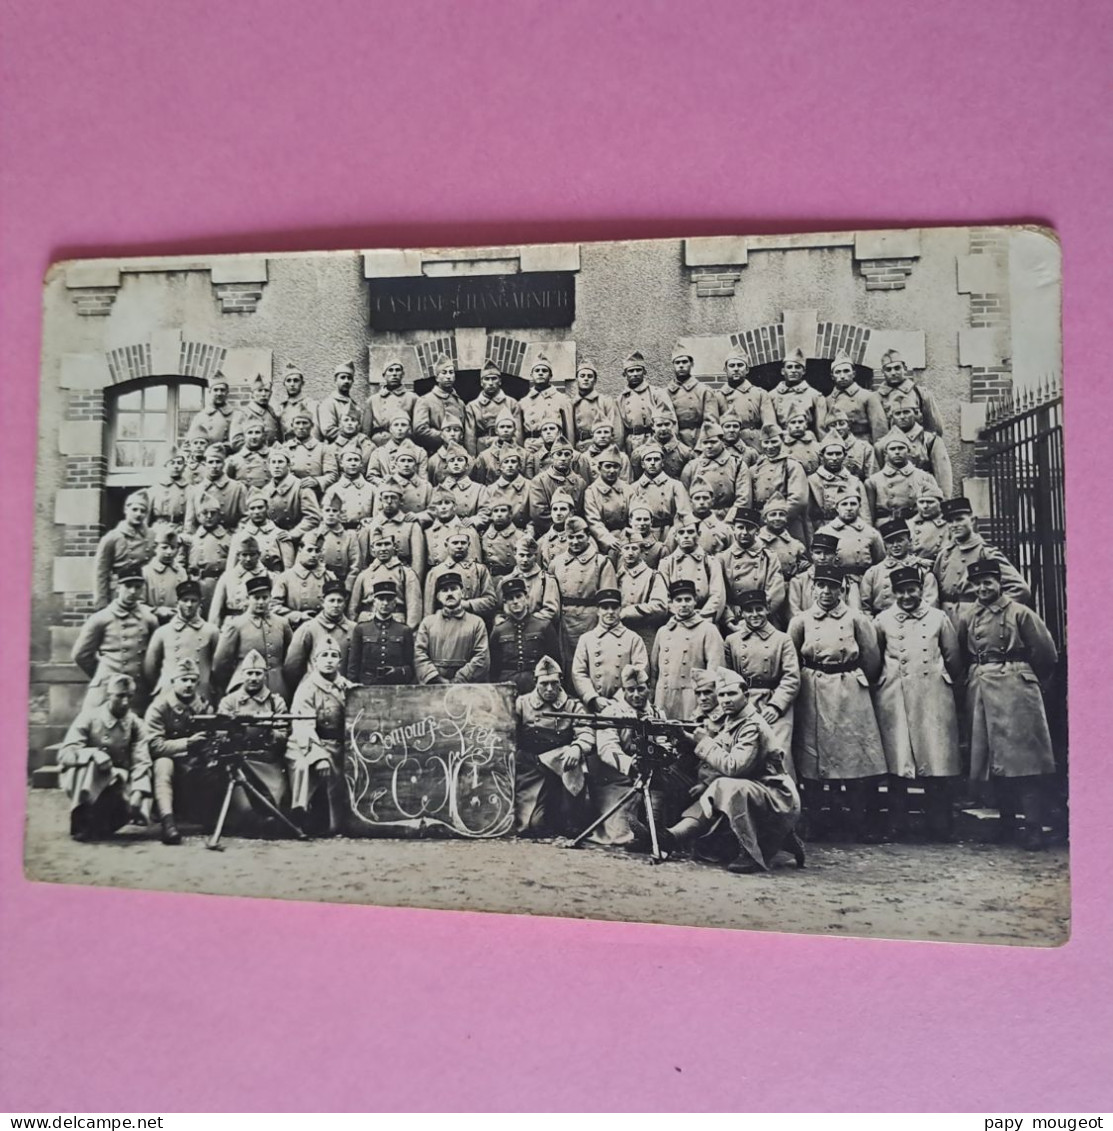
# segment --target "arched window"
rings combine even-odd
[[[136,380],[117,385],[109,392],[107,401],[108,425],[106,430],[108,450],[107,487],[137,487],[158,482],[170,449],[182,441],[193,417],[203,406],[204,382],[189,378],[158,378]]]

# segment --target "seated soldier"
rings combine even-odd
[[[696,711],[692,720],[714,737],[722,730],[725,720],[724,712],[718,703],[714,673],[710,672],[705,669],[692,669],[692,683],[696,704]]]
[[[395,539],[388,529],[378,529],[370,535],[371,560],[368,565],[354,580],[348,606],[349,617],[358,624],[370,618],[374,609],[374,589],[380,582],[389,582],[394,585],[398,603],[394,615],[395,619],[404,623],[413,631],[421,621],[423,610],[421,585],[414,571],[402,563],[397,554]]]
[[[143,723],[130,709],[135,684],[129,675],[117,674],[105,680],[105,701],[99,706],[81,711],[70,726],[59,750],[60,786],[70,800],[70,836],[77,841],[94,840],[110,836],[127,823],[147,823],[150,811],[152,783],[147,733]]]
[[[522,693],[516,700],[519,728],[515,762],[515,830],[519,836],[538,836],[575,831],[569,818],[575,809],[572,799],[583,797],[585,784],[585,760],[594,747],[594,736],[590,728],[577,724],[574,720],[548,718],[550,712],[576,715],[585,714],[582,703],[566,694],[561,684],[561,668],[554,659],[546,654],[538,660],[532,672],[533,689]]]
[[[745,679],[733,670],[719,668],[716,673],[715,693],[723,715],[722,726],[717,735],[702,727],[695,733],[700,782],[706,787],[676,824],[659,832],[660,846],[667,852],[708,832],[717,817],[724,817],[737,843],[737,856],[726,866],[731,873],[748,874],[769,871],[779,850],[791,852],[799,869],[805,866],[804,848],[795,830],[801,811],[800,796],[786,768],[787,755],[757,711],[748,703]],[[640,826],[637,830],[641,846],[647,848],[648,832]]]
[[[330,639],[324,639],[313,656],[310,669],[294,693],[292,711],[293,715],[310,717],[312,721],[294,720],[286,754],[290,780],[292,811],[305,832],[311,835],[334,835],[339,833],[344,782],[342,749],[345,733],[345,695],[352,684],[339,673],[341,655],[339,647]]]
[[[370,615],[353,628],[345,674],[351,682],[367,686],[410,684],[414,682],[413,629],[395,616],[399,590],[392,580],[374,581],[371,593]]]
[[[177,825],[176,809],[194,820],[203,821],[215,813],[212,783],[205,768],[191,763],[203,753],[208,738],[193,716],[208,713],[211,705],[196,693],[199,675],[197,663],[187,658],[180,662],[168,688],[153,700],[144,718],[153,766],[153,792],[162,826],[162,842],[166,845],[179,845],[183,839]]]
[[[490,664],[489,644],[487,630],[481,618],[463,609],[464,591],[463,580],[458,573],[446,572],[437,579],[434,597],[440,608],[424,618],[417,629],[414,643],[415,673],[418,684],[462,684],[487,681]]]
[[[549,657],[558,662],[561,658],[559,636],[552,622],[530,611],[526,582],[520,577],[506,578],[501,588],[502,615],[490,633],[491,682],[513,682],[519,695],[526,695],[533,686],[534,670],[542,657]]]

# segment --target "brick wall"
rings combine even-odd
[[[908,278],[912,272],[914,260],[910,258],[892,258],[890,259],[864,260],[858,263],[858,268],[865,281],[865,290],[870,291],[888,291],[904,289]]]
[[[67,421],[93,421],[104,422],[107,418],[107,408],[104,393],[99,391],[71,391],[68,395],[65,413]]]
[[[977,403],[988,403],[1011,396],[1013,384],[1011,366],[1006,363],[995,367],[971,367],[970,401]],[[972,328],[1008,327],[1010,315],[1008,289],[1001,292],[971,292],[969,296],[969,323]],[[1007,277],[1008,237],[996,230],[972,229],[970,233],[970,254],[994,257],[1000,264],[1002,277]],[[974,471],[977,476],[984,476],[988,470],[985,442],[980,440],[975,443]]]
[[[80,626],[95,610],[95,602],[93,593],[65,593],[63,597],[63,609],[60,623],[69,626]]]
[[[63,528],[62,547],[62,555],[67,557],[86,556],[91,556],[95,554],[101,534],[100,525],[68,525]]]
[[[214,290],[222,313],[231,314],[255,313],[263,294],[263,285],[259,283],[225,283],[215,285]]]
[[[784,359],[785,347],[783,323],[773,323],[730,335],[730,343],[736,348],[740,347],[746,351],[752,365],[766,364]]]
[[[63,484],[63,488],[99,488],[103,486],[106,478],[108,460],[103,456],[70,456],[65,459]]]
[[[697,297],[729,297],[734,295],[736,286],[741,277],[741,271],[731,267],[700,267],[692,269],[692,279],[695,284]]]

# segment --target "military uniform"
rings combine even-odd
[[[379,488],[379,492],[387,482],[399,491],[401,510],[409,514],[423,514],[428,511],[433,493],[433,487],[429,482],[416,476],[408,479],[396,472],[389,477]],[[376,501],[375,514],[379,514],[379,505]]]
[[[487,526],[481,536],[482,557],[493,578],[505,576],[514,570],[515,564],[515,549],[517,541],[521,536],[521,531],[511,523],[501,529],[491,525]]]
[[[625,436],[624,426],[615,399],[608,395],[594,391],[589,394],[578,393],[572,401],[573,424],[574,436],[570,437],[577,443],[588,441],[592,438],[594,426],[601,421],[611,424],[613,431],[613,443],[620,448],[623,447]]]
[[[750,704],[759,714],[772,707],[779,717],[769,725],[778,748],[785,752],[788,772],[795,778],[791,757],[795,702],[799,693],[801,680],[799,661],[795,647],[787,634],[766,623],[761,629],[752,629],[745,624],[726,638],[724,646],[727,665],[746,678],[748,686],[747,698]]]
[[[673,616],[657,632],[650,658],[652,673],[655,682],[654,703],[664,716],[681,721],[688,721],[696,711],[696,701],[690,675],[694,668],[715,669],[724,665],[724,641],[716,626],[695,612],[691,617],[682,621]]]
[[[253,449],[243,448],[227,458],[226,471],[230,478],[242,484],[249,490],[261,487],[270,480],[267,451],[263,449]]]
[[[293,632],[287,619],[270,612],[261,617],[246,612],[238,616],[226,619],[221,629],[213,662],[214,678],[219,685],[227,685],[243,658],[251,651],[256,650],[263,656],[266,666],[268,687],[274,692],[284,697],[288,694],[283,672],[283,663]]]
[[[862,577],[860,585],[861,604],[864,611],[874,617],[894,604],[895,600],[891,579],[893,571],[915,565],[915,558],[911,553],[907,558],[899,559],[889,556],[869,568]],[[939,607],[938,585],[931,571],[923,571],[923,606],[928,607]]]
[[[909,463],[900,468],[887,464],[879,471],[868,477],[865,483],[875,521],[879,522],[886,518],[905,518],[915,513],[917,497],[925,487],[939,487],[930,474]]]
[[[516,755],[514,800],[516,831],[520,834],[554,833],[562,823],[562,781],[566,776],[557,774],[542,763],[542,756],[562,747],[578,746],[582,763],[594,746],[594,737],[590,729],[571,720],[549,718],[550,713],[585,715],[584,705],[561,690],[552,704],[546,703],[534,689],[519,695],[515,705],[519,723]],[[576,776],[581,793],[583,776],[581,771]]]
[[[122,521],[99,540],[94,561],[95,587],[95,598],[98,609],[107,606],[113,597],[113,574],[125,566],[143,567],[154,555],[154,535],[145,524],[135,531],[126,521]]]
[[[481,485],[466,475],[458,479],[451,476],[445,477],[440,489],[451,494],[455,500],[456,514],[459,519],[466,519],[471,518],[477,514],[480,508],[483,489]]]
[[[369,396],[361,416],[361,432],[365,435],[377,446],[385,445],[390,440],[389,423],[398,415],[407,415],[413,428],[414,411],[418,398],[414,392],[400,387],[391,390],[382,385],[377,391]]]
[[[511,522],[520,529],[525,527],[529,519],[530,495],[530,483],[520,476],[511,481],[500,475],[483,488],[479,501],[480,509],[489,509],[501,503],[511,506]]]
[[[860,514],[867,520],[873,519],[869,499],[862,480],[847,470],[837,473],[821,466],[808,477],[810,496],[809,512],[812,522],[818,527],[837,518],[837,501],[847,493],[857,494],[860,501]]]
[[[233,452],[243,449],[247,425],[258,424],[263,427],[264,447],[268,448],[280,439],[281,427],[280,420],[269,404],[262,405],[252,400],[233,412],[230,423],[228,441]]]
[[[177,612],[170,621],[154,631],[146,648],[143,668],[145,683],[156,694],[166,689],[178,671],[182,661],[187,659],[196,662],[199,678],[196,692],[207,699],[212,697],[212,668],[219,632],[214,625],[203,620],[198,616],[187,622]]]
[[[559,584],[562,603],[561,627],[565,635],[568,653],[572,653],[580,636],[596,625],[597,619],[595,596],[599,589],[611,589],[616,587],[616,577],[613,564],[590,546],[583,553],[573,556],[569,551],[557,557],[550,565],[550,572]]]
[[[271,519],[267,518],[261,526],[246,518],[231,534],[231,541],[229,551],[229,560],[234,562],[237,557],[240,545],[245,538],[250,537],[255,540],[259,548],[261,564],[270,572],[277,572],[284,567],[282,548],[287,537],[286,533]],[[293,553],[292,547],[287,543],[289,553]]]
[[[651,439],[654,415],[661,414],[670,418],[675,426],[675,414],[671,402],[662,392],[645,382],[637,389],[626,388],[616,397],[617,409],[622,423],[627,453],[633,458],[637,450]]]
[[[404,511],[389,517],[381,510],[367,525],[362,525],[356,536],[359,563],[362,568],[372,562],[371,546],[374,535],[380,531],[389,532],[393,537],[398,558],[403,564],[412,569],[419,579],[423,577],[426,569],[426,545],[425,536],[418,521]]]
[[[82,625],[71,653],[72,661],[90,680],[81,709],[88,711],[100,706],[106,699],[105,685],[110,676],[118,674],[129,675],[136,683],[135,702],[142,703],[145,698],[143,663],[149,639],[158,626],[156,617],[146,608],[127,609],[117,600],[92,614]]]
[[[207,611],[210,607],[218,581],[225,571],[229,559],[231,536],[221,524],[211,528],[199,527],[191,537],[187,557],[187,565],[190,576],[200,583],[202,594],[201,608]]]
[[[534,669],[542,656],[549,656],[559,664],[561,657],[560,643],[556,628],[551,622],[527,611],[520,619],[508,614],[504,615],[490,632],[489,641],[491,660],[490,679],[494,683],[506,682],[513,683],[519,695],[526,695],[532,690],[534,683]]]
[[[793,536],[806,543],[806,512],[809,490],[807,477],[803,465],[782,453],[776,457],[762,456],[750,470],[753,487],[753,506],[759,509],[775,496],[779,496],[787,504],[789,517],[788,529]]]
[[[271,481],[258,490],[258,494],[267,499],[269,519],[286,535],[291,547],[283,554],[289,553],[289,565],[293,560],[293,543],[299,542],[305,532],[317,526],[321,520],[321,510],[315,494],[311,487],[293,474],[287,474],[279,481]],[[248,531],[254,533],[248,525]]]
[[[652,524],[660,540],[665,539],[664,531],[672,525],[677,514],[691,509],[690,500],[682,483],[668,476],[663,471],[652,477],[646,473],[631,485],[629,500],[630,509],[640,505],[649,509],[652,516]]]
[[[756,542],[762,545],[776,557],[786,581],[807,567],[810,562],[805,545],[786,531],[776,533],[764,527],[757,532]]]
[[[736,386],[728,385],[719,391],[720,407],[719,420],[735,415],[742,424],[741,438],[749,445],[757,444],[762,426],[777,424],[777,415],[772,401],[767,391],[746,380]]]
[[[496,438],[478,454],[472,465],[469,474],[477,482],[483,485],[491,485],[500,479],[502,458],[506,455],[518,455],[520,462],[519,473],[524,472],[528,454],[522,446],[512,441],[505,443]]]
[[[788,618],[793,617],[810,608],[815,602],[814,575],[814,565],[810,565],[807,569],[793,577],[788,584]],[[850,609],[860,611],[862,604],[858,577],[843,574],[843,601]]]
[[[321,565],[349,589],[354,578],[359,571],[361,563],[357,532],[342,525],[334,527],[323,524],[311,532],[309,536],[321,539]]]
[[[749,466],[738,456],[725,449],[716,457],[699,456],[689,462],[680,476],[682,484],[690,493],[692,484],[697,479],[705,481],[712,490],[712,507],[721,514],[735,504],[747,507],[752,506],[753,494],[753,485]]]
[[[696,550],[688,551],[678,548],[661,558],[658,569],[666,590],[676,581],[690,581],[695,585],[697,612],[703,618],[715,623],[721,616],[726,604],[726,586],[720,557],[708,553],[697,546]]]
[[[507,412],[515,419],[515,441],[520,447],[524,441],[524,422],[521,407],[517,400],[501,390],[492,398],[482,391],[466,407],[467,432],[472,437],[473,446],[469,451],[473,456],[477,456],[495,442],[495,425],[498,418],[502,413]]]
[[[952,466],[948,450],[942,438],[915,423],[909,430],[903,431],[895,427],[886,433],[876,444],[875,451],[878,461],[883,464],[886,446],[891,439],[902,439],[908,444],[910,464],[928,473],[935,479],[944,497],[949,498],[954,494],[954,480]]]
[[[948,523],[941,515],[926,520],[917,514],[906,519],[912,536],[914,555],[931,569],[948,535]]]
[[[835,388],[825,399],[828,415],[841,410],[847,417],[851,433],[858,438],[876,444],[889,427],[887,415],[880,398],[874,391],[864,389],[855,382],[844,389]]]
[[[576,695],[589,705],[598,698],[610,699],[620,693],[622,669],[630,664],[649,670],[649,654],[641,636],[621,623],[610,629],[598,624],[584,633],[576,645],[571,667],[571,680]]]
[[[339,434],[339,422],[344,415],[353,415],[359,420],[362,416],[362,408],[354,398],[335,390],[318,402],[316,420],[318,434],[322,441],[334,442]]]
[[[454,518],[446,522],[434,520],[424,532],[426,548],[426,562],[428,570],[448,559],[447,540],[453,533],[465,532],[469,538],[469,557],[479,561],[482,552],[479,534],[476,528],[458,518]]]
[[[429,454],[408,437],[399,442],[390,437],[374,449],[365,472],[369,478],[389,479],[394,473],[393,460],[400,452],[406,452],[415,458],[415,478],[428,481]]]
[[[424,587],[424,608],[426,616],[432,615],[435,610],[435,596],[439,579],[446,574],[457,574],[462,579],[464,595],[463,606],[466,611],[488,621],[499,606],[499,602],[490,573],[485,565],[474,559],[460,561],[449,558],[428,570]]]
[[[886,553],[883,539],[877,529],[860,517],[849,524],[837,516],[833,521],[820,528],[816,533],[830,535],[838,539],[837,562],[846,572],[860,578],[870,566],[884,560]]]
[[[719,397],[714,389],[694,376],[690,376],[683,382],[673,379],[666,388],[676,419],[679,439],[690,448],[694,447],[703,423],[719,419],[720,403]]]
[[[616,548],[618,534],[627,524],[629,512],[631,487],[620,479],[613,484],[607,484],[600,478],[590,483],[584,494],[583,504],[584,516],[591,534],[604,553]]]
[[[215,408],[210,405],[195,414],[187,432],[187,439],[204,438],[208,444],[227,442],[229,436],[233,412],[229,407]]]
[[[403,621],[412,631],[420,624],[423,613],[423,602],[421,585],[415,573],[396,557],[384,564],[374,560],[355,578],[348,606],[349,616],[359,624],[371,619],[373,590],[376,583],[389,581],[395,584],[399,603],[395,615],[396,620]]]
[[[288,398],[284,401],[279,414],[282,440],[289,439],[293,434],[293,423],[297,416],[305,415],[311,422],[312,434],[318,436],[317,421],[317,406],[316,401],[303,396],[296,398]]]
[[[273,574],[260,564],[248,572],[231,553],[226,568],[217,581],[208,610],[207,619],[211,625],[219,626],[226,617],[241,615],[247,608],[247,585],[250,580],[257,577],[263,577],[270,583],[273,579]]]
[[[583,478],[574,472],[562,475],[550,467],[541,472],[530,481],[529,496],[529,518],[538,533],[542,533],[550,523],[550,505],[552,498],[559,490],[573,498],[574,510],[577,514],[582,513],[586,484]]]
[[[941,418],[932,394],[913,382],[910,377],[906,377],[895,386],[886,381],[881,384],[876,391],[890,423],[892,416],[892,404],[906,401],[911,402],[915,410],[917,424],[941,436],[943,430]]]
[[[155,612],[161,621],[168,619],[168,615],[164,610],[174,610],[177,599],[176,592],[178,584],[187,579],[186,575],[173,564],[152,560],[142,567],[145,587],[143,602]]]
[[[349,451],[355,452],[360,458],[359,475],[366,477],[378,473],[381,450],[363,432],[357,432],[350,436],[338,435],[334,441],[326,445],[323,460],[324,480],[330,484],[335,483],[342,477],[341,459]]]
[[[424,618],[418,628],[414,640],[415,675],[419,685],[437,682],[462,683],[486,682],[489,674],[490,664],[489,642],[486,627],[480,618],[461,609],[455,615],[446,613],[443,609]]]
[[[183,479],[175,480],[168,477],[150,489],[149,493],[150,507],[150,521],[152,525],[160,522],[182,527],[185,519],[187,489],[189,485],[183,474]]]
[[[676,439],[662,442],[654,438],[651,442],[652,446],[660,448],[662,456],[662,473],[672,479],[679,481],[685,468],[695,455],[694,449]],[[644,472],[641,461],[641,450],[639,449],[630,457],[631,475],[633,481],[641,478]]]
[[[445,420],[450,417],[458,420],[464,428],[464,446],[470,449],[473,445],[470,441],[466,423],[466,407],[460,397],[453,391],[447,392],[437,386],[417,399],[413,410],[414,438],[432,454],[443,444],[442,430]]]
[[[291,807],[306,814],[305,820],[321,833],[332,834],[338,831],[344,787],[343,764],[346,694],[351,685],[346,678],[338,674],[331,680],[317,672],[309,672],[294,693],[291,711],[295,715],[312,717],[314,721],[294,721],[287,749],[287,759],[291,790]],[[329,773],[323,776],[316,767],[322,762],[329,763]]]
[[[340,650],[342,670],[347,664],[350,642],[355,625],[353,621],[342,615],[340,619],[335,621],[329,620],[321,611],[301,624],[296,630],[287,649],[284,665],[284,674],[287,686],[292,687],[298,686],[309,667],[310,662],[318,647],[326,640],[332,641]]]
[[[617,586],[621,595],[621,622],[640,636],[648,651],[652,646],[657,630],[668,619],[668,592],[666,583],[659,572],[650,568],[642,561],[633,567],[619,567],[617,574]]]
[[[568,552],[568,538],[567,523],[559,528],[555,525],[551,526],[547,532],[537,539],[538,549],[538,558],[542,567],[549,569],[556,558],[563,554]],[[595,550],[599,550],[598,544],[594,539],[589,537],[589,547]]]
[[[278,808],[285,809],[289,800],[289,789],[285,771],[285,750],[289,736],[289,723],[270,726],[248,726],[243,733],[243,751],[251,775]],[[258,693],[250,693],[240,685],[220,699],[217,710],[219,714],[241,720],[254,718],[265,719],[288,713],[285,700],[265,685]],[[256,813],[251,800],[238,785],[233,793],[226,827],[241,832],[251,831],[267,835],[273,828],[273,819],[269,813],[264,817]]]
[[[283,442],[282,448],[289,458],[291,474],[298,479],[310,480],[310,485],[319,490],[328,485],[325,471],[325,457],[327,449],[325,443],[312,436],[304,440],[292,436]]]
[[[804,469],[806,475],[810,475],[819,469],[820,463],[819,449],[815,436],[810,432],[805,432],[803,436],[796,438],[786,435],[783,442],[783,453],[790,458],[796,460]]]
[[[529,612],[536,613],[543,619],[550,622],[556,621],[561,617],[562,601],[560,587],[554,577],[537,566],[530,573],[524,573],[517,566],[511,573],[495,582],[501,604],[503,602],[502,585],[513,577],[526,582]]]
[[[144,721],[153,768],[153,794],[159,813],[164,818],[178,812],[202,823],[210,816],[212,804],[216,798],[209,775],[199,768],[189,768],[181,761],[188,751],[188,738],[199,729],[194,715],[210,712],[210,702],[197,693],[191,700],[181,699],[173,689],[168,689],[154,699],[145,714]]]
[[[303,614],[292,618],[295,624],[320,610],[325,582],[334,579],[322,564],[311,570],[297,563],[277,576],[274,583],[273,596],[276,614],[288,617],[292,614]]]
[[[343,523],[350,529],[356,529],[363,521],[371,518],[375,508],[376,489],[364,475],[352,477],[342,474],[337,481],[327,488],[323,496],[325,500],[334,495],[338,496],[343,504]]]
[[[948,538],[934,563],[933,570],[938,586],[941,606],[951,617],[957,628],[960,614],[964,607],[976,602],[975,590],[967,575],[968,568],[977,561],[992,559],[1000,562],[1004,595],[1023,604],[1030,604],[1032,599],[1031,591],[1025,581],[1000,550],[992,546],[975,532],[970,535],[967,541],[961,543]]]
[[[230,531],[246,516],[247,490],[242,482],[230,478],[224,473],[217,480],[206,479],[190,487],[187,492],[187,500],[185,526],[186,533],[191,535],[199,528],[201,504],[203,498],[215,497],[219,505],[220,524]]]
[[[730,547],[734,539],[729,526],[713,513],[702,517],[697,515],[697,543],[704,552],[713,556]],[[664,544],[665,554],[671,553],[677,549],[676,529],[669,532]]]
[[[769,394],[776,420],[782,429],[786,427],[788,421],[793,415],[802,414],[807,418],[809,428],[814,435],[823,434],[826,419],[827,405],[822,395],[803,380],[794,384],[782,380]]]
[[[739,595],[746,590],[763,590],[766,594],[770,616],[779,616],[785,601],[786,585],[778,560],[771,552],[755,540],[755,544],[747,549],[735,545],[716,556],[722,570],[726,595],[725,615],[729,621],[737,620],[740,611],[737,601]]]
[[[550,386],[541,391],[533,387],[522,399],[520,404],[523,421],[525,447],[531,451],[536,449],[542,425],[549,421],[559,421],[565,439],[572,441],[574,434],[573,407],[569,396]]]
[[[347,678],[356,684],[367,685],[401,685],[414,683],[413,628],[392,618],[385,621],[372,617],[355,626],[352,632],[346,669]]]

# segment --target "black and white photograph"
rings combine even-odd
[[[40,882],[832,935],[1053,947],[1070,937],[1066,581],[1060,243],[1046,227],[987,226],[573,243],[59,261],[46,274],[34,539],[25,875]]]

